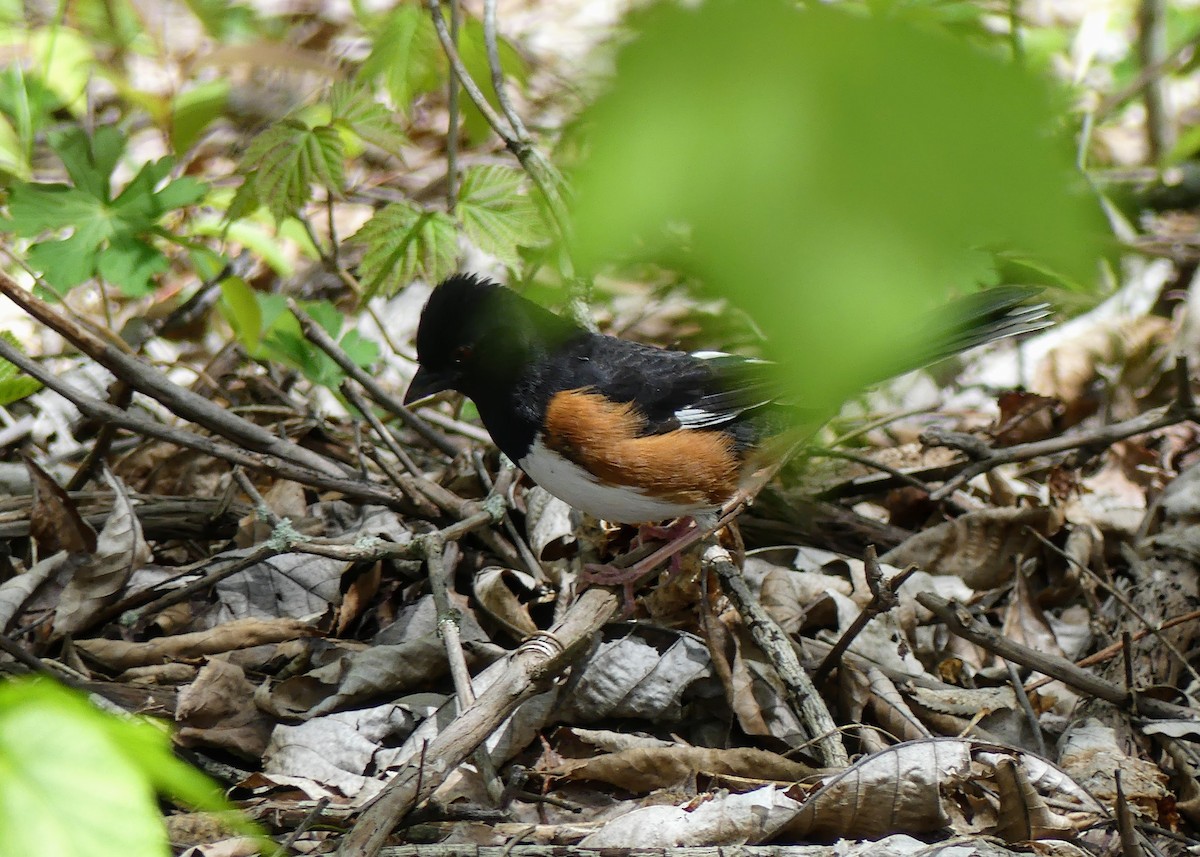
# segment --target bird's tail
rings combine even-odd
[[[917,368],[955,355],[972,348],[1003,338],[1043,329],[1054,323],[1050,318],[1050,305],[1045,302],[1029,302],[1042,290],[1036,287],[1010,285],[991,288],[958,298],[942,309],[930,323],[930,335],[924,340],[931,347],[912,368]]]

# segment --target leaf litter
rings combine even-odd
[[[618,553],[629,534],[603,532],[499,463],[487,445],[455,430],[464,417],[446,404],[430,417],[453,458],[407,427],[392,438],[417,466],[406,493],[397,457],[334,401],[319,420],[303,398],[249,361],[233,361],[217,386],[201,372],[180,381],[270,430],[283,460],[295,451],[360,465],[379,488],[372,494],[239,464],[159,437],[124,447],[86,493],[61,489],[71,472],[30,463],[30,487],[0,517],[10,548],[0,599],[5,635],[101,696],[176,724],[175,738],[253,815],[282,836],[311,814],[322,823],[292,843],[303,851],[325,847],[394,782],[418,770],[422,781],[396,818],[398,841],[627,847],[828,843],[846,839],[839,854],[913,853],[929,840],[978,837],[980,853],[1015,853],[1035,842],[1058,853],[1115,853],[1120,815],[1128,812],[1162,848],[1196,843],[1199,808],[1195,666],[1197,517],[1195,410],[1168,353],[1188,322],[1149,311],[1178,273],[1155,263],[1131,266],[1116,298],[1054,331],[976,356],[954,380],[904,379],[853,402],[841,417],[858,427],[885,416],[844,447],[857,461],[804,456],[740,520],[745,554],[733,543],[748,590],[807,673],[827,676],[811,690],[836,725],[836,736],[813,734],[778,654],[734,601],[713,566],[696,555],[640,593],[633,616],[622,620],[614,597],[586,635],[546,636],[579,621],[578,567],[589,555]],[[714,312],[672,290],[613,284],[620,296],[597,314],[614,328],[665,343],[704,339]],[[95,441],[79,414],[48,391],[32,399],[30,435],[38,464],[86,451]],[[1007,655],[957,632],[919,593],[971,612],[1022,648]],[[401,355],[408,354],[423,291],[416,289],[372,306],[394,314]],[[1108,431],[1159,409],[1176,408],[1179,418],[1124,436]],[[979,462],[971,442],[1007,457],[962,480],[937,503],[930,497]],[[891,605],[857,627],[887,581],[913,567]],[[389,354],[379,378],[398,396],[412,362]],[[410,180],[441,154],[407,146]],[[71,368],[102,398],[96,363],[80,359]],[[521,694],[507,691],[518,660],[530,661]],[[832,737],[847,757],[832,765],[817,743]],[[1123,701],[1104,700],[1081,675],[1104,681]],[[227,437],[202,414],[188,415],[209,437]],[[915,389],[937,408],[912,416]],[[486,237],[507,228],[480,217],[475,229]],[[534,75],[564,73],[551,58]],[[531,94],[555,89],[537,76]],[[534,26],[516,9],[512,26]]]

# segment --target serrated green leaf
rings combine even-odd
[[[380,76],[398,110],[407,111],[416,95],[434,90],[446,78],[441,65],[444,60],[432,23],[419,4],[405,3],[397,6],[384,20],[379,30],[374,36],[372,50],[363,64],[360,74],[367,80]]]
[[[497,165],[485,165],[468,169],[463,176],[456,212],[468,238],[483,250],[494,255],[510,267],[516,267],[520,261],[517,247],[544,244],[548,237],[540,212],[524,190],[524,174],[518,169]]]
[[[242,170],[254,184],[254,191],[278,221],[293,215],[312,199],[312,183],[319,182],[334,194],[340,192],[343,184],[344,148],[336,129],[329,126],[311,128],[295,120],[285,119],[258,136],[248,149],[243,159]]]
[[[434,211],[425,211],[407,203],[393,203],[379,210],[351,239],[367,248],[358,271],[369,296],[381,292],[392,294],[419,275],[431,283],[439,281],[455,270],[458,256],[455,223],[446,213]]]
[[[369,92],[349,81],[343,81],[334,85],[329,96],[333,124],[343,126],[360,138],[390,153],[398,155],[402,146],[406,143],[406,138],[397,125],[390,110],[373,99]]]

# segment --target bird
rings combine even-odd
[[[796,404],[782,402],[775,367],[770,361],[713,351],[678,351],[591,332],[485,277],[455,273],[432,290],[415,333],[418,368],[403,399],[407,406],[440,392],[454,390],[473,400],[483,425],[499,449],[537,484],[573,507],[608,522],[641,525],[714,515],[735,496],[750,474],[763,465],[763,445],[793,422]],[[969,295],[939,321],[941,329],[917,365],[996,339],[1046,326],[1047,305],[1026,303],[1036,289],[1011,285]]]

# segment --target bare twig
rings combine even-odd
[[[1146,111],[1146,137],[1151,162],[1160,166],[1174,144],[1174,135],[1167,103],[1165,85],[1162,75],[1152,75],[1146,81],[1142,89],[1142,97]],[[1137,45],[1140,62],[1143,68],[1161,68],[1167,53],[1166,0],[1139,0],[1137,18],[1138,26]]]
[[[253,450],[275,456],[328,476],[345,476],[344,471],[332,461],[279,437],[265,428],[236,416],[209,399],[174,383],[154,367],[121,350],[69,318],[66,314],[27,291],[8,275],[0,273],[0,292],[35,318],[57,332],[88,356],[126,382],[135,390],[156,399],[179,416]]]
[[[374,803],[366,809],[353,828],[342,841],[337,852],[342,857],[373,857],[378,854],[391,830],[407,811],[429,797],[445,778],[485,740],[519,704],[542,691],[586,650],[595,634],[614,615],[619,603],[616,593],[604,588],[594,588],[584,592],[555,627],[526,641],[510,658],[502,675],[435,738],[430,741],[422,759],[411,761],[397,773]]]
[[[714,571],[720,578],[760,649],[767,655],[784,685],[789,703],[808,732],[824,765],[841,768],[849,764],[848,754],[840,739],[841,734],[815,686],[803,669],[787,635],[763,608],[751,591],[740,571],[726,550],[715,543],[706,549],[702,558],[704,566]]]
[[[1009,639],[972,615],[965,606],[924,591],[916,596],[918,601],[943,621],[951,632],[980,646],[998,657],[1012,661],[1059,680],[1081,692],[1127,710],[1131,704],[1130,696],[1124,689],[1105,680],[1059,656],[1035,650]],[[1196,712],[1189,708],[1142,696],[1138,700],[1139,712],[1148,716],[1169,718],[1194,717]]]
[[[1124,421],[1102,426],[1092,430],[1001,448],[993,448],[974,436],[934,428],[928,429],[920,436],[925,445],[938,445],[961,450],[974,460],[929,496],[934,501],[944,499],[975,477],[1003,465],[1090,447],[1102,448],[1120,440],[1190,420],[1197,421],[1200,416],[1192,400],[1186,357],[1179,356],[1174,372],[1179,381],[1176,401],[1168,406],[1144,413]]]
[[[864,558],[866,579],[872,595],[871,599],[837,641],[815,672],[813,678],[814,684],[820,685],[837,665],[841,657],[869,622],[876,616],[892,609],[898,602],[897,594],[900,587],[916,570],[916,565],[910,566],[888,580],[884,580],[874,545],[867,545]]]
[[[71,402],[85,415],[140,434],[200,452],[253,470],[273,473],[280,477],[318,488],[341,491],[348,495],[395,508],[403,508],[406,502],[401,494],[384,486],[345,476],[331,476],[265,453],[249,451],[219,443],[211,438],[182,429],[166,426],[158,422],[115,407],[81,392],[17,349],[0,339],[0,356],[7,360]]]
[[[436,431],[389,393],[368,373],[352,361],[342,348],[293,300],[288,300],[289,311],[295,316],[305,337],[324,352],[351,378],[358,382],[377,404],[394,415],[437,449],[452,457],[458,454],[459,448],[443,435]]]

